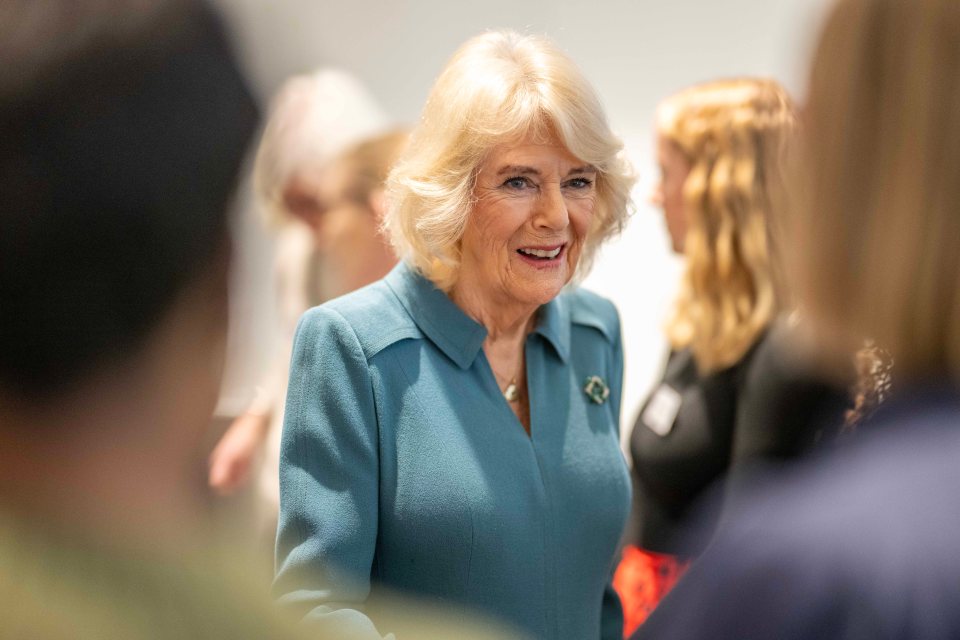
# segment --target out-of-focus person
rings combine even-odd
[[[960,47],[960,5],[950,0],[841,0],[832,8],[815,53],[804,114],[803,159],[796,192],[799,198],[787,221],[791,240],[788,273],[812,336],[805,349],[820,356],[826,373],[834,373],[866,337],[891,353],[896,373],[891,397],[875,411],[869,429],[784,471],[761,478],[755,491],[723,525],[711,545],[639,631],[638,638],[790,639],[877,638],[923,640],[960,638],[960,555],[957,540],[960,524],[956,487],[960,485],[960,234]]]
[[[619,601],[610,584],[615,555],[629,507],[629,479],[618,443],[622,356],[618,314],[609,301],[568,285],[587,270],[600,245],[624,225],[633,177],[593,89],[574,64],[547,39],[492,31],[465,42],[439,76],[408,147],[388,181],[387,229],[403,261],[384,280],[309,311],[301,320],[294,347],[281,453],[281,504],[274,589],[281,603],[318,628],[350,620],[360,636],[374,638],[393,629],[366,610],[367,597],[389,587],[493,615],[535,638],[620,638],[623,629]]]
[[[397,261],[388,241],[377,231],[382,219],[382,182],[405,140],[403,131],[385,131],[386,119],[368,92],[355,78],[339,70],[324,69],[310,75],[291,77],[275,98],[258,151],[254,179],[260,208],[268,225],[276,230],[274,278],[279,326],[273,354],[255,397],[244,413],[231,424],[210,455],[209,483],[219,494],[231,495],[257,477],[252,526],[269,549],[274,543],[279,486],[278,471],[279,443],[293,334],[300,315],[309,308],[384,276]]]
[[[217,401],[225,342],[230,246],[227,209],[240,167],[259,116],[215,14],[202,2],[5,0],[0,5],[0,314],[0,637],[41,639],[236,638],[296,638],[258,588],[241,586],[248,575],[239,556],[226,561],[206,545],[198,481],[191,469],[195,447]]]
[[[748,77],[713,81],[690,87],[662,101],[657,110],[657,157],[661,175],[651,201],[662,209],[672,248],[685,257],[685,273],[667,332],[671,350],[662,379],[641,408],[630,438],[634,487],[633,511],[617,583],[624,603],[627,634],[638,626],[713,531],[713,522],[690,518],[714,484],[724,482],[730,491],[732,474],[760,459],[792,457],[809,448],[818,436],[815,429],[798,428],[815,422],[814,416],[832,413],[839,428],[847,396],[842,387],[835,388],[810,375],[780,344],[788,328],[782,317],[786,304],[772,229],[783,189],[783,173],[796,128],[796,111],[786,91],[774,80]]]
[[[408,141],[409,133],[404,129],[396,129],[364,140],[348,149],[332,162],[321,183],[320,198],[328,205],[324,215],[323,231],[317,235],[316,244],[323,257],[320,274],[321,290],[330,299],[346,294],[382,278],[397,264],[397,258],[387,235],[381,232],[385,211],[385,181],[390,170]]]
[[[90,640],[350,638],[348,629],[333,624],[327,634],[309,634],[271,602],[254,558],[218,545],[207,524],[202,478],[195,473],[194,455],[218,399],[225,349],[231,248],[228,209],[239,170],[257,126],[258,113],[216,17],[205,3],[192,0],[1,0],[0,11],[0,133],[0,639]],[[390,596],[371,603],[405,639],[505,639],[501,632],[458,613]]]

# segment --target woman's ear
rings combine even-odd
[[[368,195],[367,202],[368,206],[373,213],[378,223],[382,221],[386,211],[386,201],[384,188],[380,187],[375,189]]]

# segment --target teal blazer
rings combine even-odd
[[[306,312],[300,322],[294,344],[280,461],[280,510],[274,590],[281,603],[297,610],[316,626],[346,636],[348,627],[360,637],[378,637],[371,620],[360,612],[367,597],[381,585],[492,615],[535,638],[574,640],[622,638],[622,611],[610,581],[630,503],[630,482],[618,439],[623,364],[618,313],[609,301],[582,290],[567,291],[539,309],[536,326],[525,345],[532,432],[529,437],[503,397],[481,347],[487,333],[429,281],[402,263],[380,282]],[[587,394],[586,381],[595,375],[599,378]]]

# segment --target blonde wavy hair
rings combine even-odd
[[[796,128],[796,111],[786,91],[772,79],[741,78],[711,82],[691,87],[661,102],[657,115],[657,133],[674,144],[686,158],[691,168],[682,188],[688,229],[685,238],[686,269],[667,334],[673,348],[690,348],[701,371],[706,373],[732,366],[748,351],[782,308],[779,281],[773,258],[769,225],[776,191],[782,187],[786,147]]]
[[[512,143],[531,133],[546,139],[554,135],[573,155],[597,168],[597,205],[577,270],[577,278],[588,271],[599,245],[621,231],[626,221],[634,177],[629,164],[622,156],[622,143],[611,131],[598,96],[575,64],[548,39],[509,31],[493,31],[471,38],[454,54],[432,88],[419,123],[406,150],[386,182],[388,203],[384,227],[399,256],[447,292],[457,281],[460,261],[460,240],[476,199],[474,192],[476,176],[488,153],[496,146]]]

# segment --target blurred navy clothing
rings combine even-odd
[[[622,615],[618,599],[610,584],[615,554],[629,508],[631,486],[617,436],[623,366],[619,319],[613,304],[587,291],[568,291],[539,309],[536,327],[524,345],[532,416],[530,437],[504,400],[481,347],[487,333],[429,281],[402,263],[380,282],[309,311],[301,321],[295,342],[281,451],[281,501],[275,590],[281,601],[321,626],[352,621],[358,631],[373,631],[369,620],[358,611],[377,584],[476,609],[506,621],[537,638],[593,639],[621,637]],[[588,376],[600,376],[610,388],[608,401],[592,402],[583,389]]]
[[[955,391],[926,389],[890,401],[876,412],[872,425],[841,445],[786,470],[755,477],[755,492],[721,528],[713,543],[641,628],[633,639],[789,639],[812,638],[933,640],[960,637],[960,395]]]

